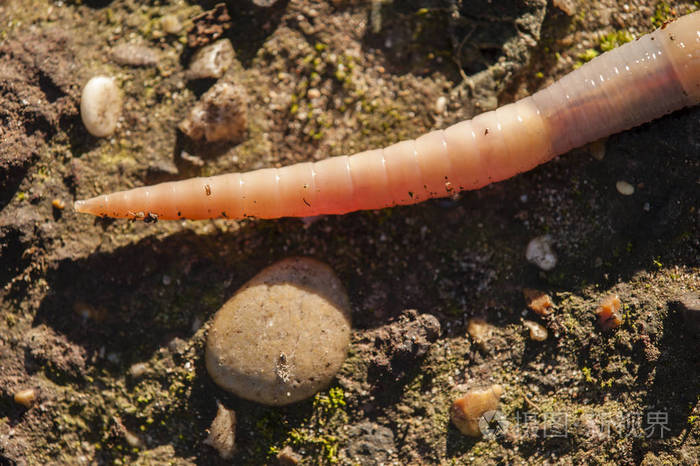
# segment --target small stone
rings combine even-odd
[[[144,363],[134,363],[129,369],[129,374],[132,378],[137,379],[141,377],[147,373],[148,371],[148,365]]]
[[[623,180],[616,182],[616,188],[619,193],[626,196],[630,196],[630,195],[634,194],[635,190],[634,186],[631,184]]]
[[[523,320],[523,324],[529,331],[529,335],[531,340],[538,341],[544,341],[548,338],[548,333],[545,327],[538,323],[533,321],[527,320]]]
[[[235,447],[236,413],[232,410],[226,409],[221,403],[217,402],[217,413],[209,429],[209,434],[204,441],[204,443],[216,449],[222,459],[229,459],[234,455]]]
[[[609,295],[602,300],[599,306],[594,313],[598,316],[598,322],[603,330],[607,330],[618,327],[622,322],[622,316],[620,312],[622,306],[619,297],[616,295]]]
[[[435,113],[439,115],[443,114],[445,112],[447,105],[447,99],[445,96],[441,96],[437,98],[435,105]]]
[[[350,312],[349,301],[340,281],[328,266],[310,258],[290,258],[279,262],[265,269],[249,281],[216,313],[208,335],[205,358],[208,372],[219,386],[241,397],[268,405],[284,405],[308,398],[328,386],[345,359],[350,339]]]
[[[562,11],[569,16],[574,16],[576,13],[576,5],[575,0],[553,0],[553,5],[558,8]]]
[[[301,462],[303,458],[297,453],[289,446],[285,446],[278,454],[276,458],[280,466],[295,466]]]
[[[228,39],[222,39],[206,46],[198,50],[192,58],[186,75],[188,79],[217,79],[223,76],[233,62],[235,55],[233,47]]]
[[[700,337],[700,293],[696,292],[689,292],[682,295],[675,301],[673,303],[682,314],[687,330],[695,334],[696,337]]]
[[[490,337],[492,333],[492,328],[484,319],[478,318],[472,318],[468,320],[467,331],[472,339],[482,350],[486,350],[487,348],[486,342]]]
[[[598,140],[588,145],[588,150],[592,157],[600,161],[604,159],[606,152],[606,146],[604,140]]]
[[[58,198],[56,198],[52,200],[52,207],[58,210],[63,210],[65,207],[65,202],[62,200]]]
[[[209,142],[224,141],[241,142],[247,126],[247,98],[243,88],[227,82],[218,82],[202,96],[200,100],[193,108],[187,118],[180,123],[179,127],[181,131],[193,140],[199,140],[204,139]]]
[[[37,397],[37,393],[35,389],[31,388],[30,389],[26,389],[18,391],[14,395],[14,402],[23,406],[30,409],[34,403]]]
[[[495,384],[490,387],[485,389],[477,389],[471,390],[462,397],[454,401],[451,410],[451,419],[454,424],[462,434],[473,437],[480,437],[482,434],[479,424],[480,419],[487,413],[491,411],[496,411],[499,407],[499,400],[503,391],[500,385]]]
[[[253,0],[253,2],[256,6],[263,7],[269,7],[273,5],[278,1],[276,0]]]
[[[91,78],[83,89],[80,105],[81,117],[84,125],[89,133],[96,137],[102,137],[109,136],[115,131],[119,117],[121,116],[122,100],[120,92],[113,78],[101,76]]]
[[[182,30],[182,24],[180,20],[177,15],[172,14],[168,14],[161,18],[161,27],[164,32],[168,34],[175,35],[179,34]]]
[[[524,288],[523,291],[527,307],[539,315],[543,316],[551,314],[554,308],[554,306],[551,297],[543,292],[534,289]]]
[[[552,239],[550,235],[544,235],[532,239],[528,244],[526,250],[526,259],[531,263],[537,266],[544,271],[550,271],[557,265],[557,257],[553,250],[551,243]]]
[[[148,47],[132,44],[120,44],[112,49],[111,54],[112,60],[118,64],[122,65],[138,67],[139,66],[144,67],[157,66],[159,59],[159,53]]]

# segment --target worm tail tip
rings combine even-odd
[[[96,207],[95,202],[89,202],[92,200],[90,199],[86,200],[78,200],[74,202],[74,210],[79,213],[84,213],[96,215]]]

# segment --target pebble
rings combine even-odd
[[[548,333],[546,328],[540,324],[536,322],[528,320],[523,320],[523,324],[529,331],[529,336],[531,340],[536,341],[545,341],[548,337]]]
[[[576,13],[576,4],[575,0],[553,0],[553,5],[558,8],[562,11],[569,16],[574,16]]]
[[[242,87],[224,81],[217,83],[205,93],[192,109],[187,117],[179,125],[180,130],[191,139],[196,140],[204,139],[208,142],[226,141],[241,142],[247,126],[247,99],[245,91]]]
[[[554,306],[551,297],[547,294],[538,290],[526,288],[524,288],[523,293],[527,307],[540,316],[545,316],[550,314],[554,311]]]
[[[634,186],[626,181],[622,180],[616,182],[616,188],[619,193],[626,196],[630,196],[630,195],[634,194],[635,190]]]
[[[111,54],[112,60],[118,64],[122,65],[138,67],[146,67],[157,66],[159,59],[159,53],[148,47],[132,44],[120,44],[112,49]]]
[[[56,198],[52,200],[52,207],[58,210],[63,210],[65,207],[65,203],[62,199]]]
[[[208,336],[205,356],[207,370],[216,384],[238,396],[267,405],[284,405],[308,398],[328,386],[345,359],[350,339],[351,317],[348,297],[340,281],[327,265],[309,258],[288,258],[263,270],[242,287],[215,315]]]
[[[179,34],[182,30],[182,24],[180,20],[176,15],[172,14],[168,14],[161,18],[161,28],[165,33],[175,35]]]
[[[203,47],[196,52],[192,58],[186,75],[188,79],[217,79],[223,76],[232,64],[235,57],[235,52],[229,39],[222,39]]]
[[[147,373],[149,369],[147,364],[140,362],[142,363],[136,363],[129,367],[129,374],[132,378],[136,379],[140,378]]]
[[[280,466],[294,466],[302,462],[303,459],[302,456],[297,453],[288,445],[281,450],[279,452],[276,457],[277,461]]]
[[[443,114],[445,111],[447,107],[447,98],[444,96],[439,96],[436,101],[435,104],[435,113],[439,115]]]
[[[96,137],[105,137],[110,135],[115,131],[119,117],[121,116],[122,104],[122,100],[120,91],[113,78],[102,76],[98,76],[90,79],[83,89],[80,105],[81,118],[85,127],[89,133]]]
[[[537,266],[542,270],[547,271],[553,270],[557,263],[557,257],[551,245],[552,239],[550,235],[544,235],[532,239],[528,244],[526,250],[526,257],[527,261]]]
[[[606,297],[602,300],[595,313],[598,317],[598,323],[603,330],[607,330],[618,327],[622,322],[622,316],[620,312],[622,306],[620,298],[616,295],[613,294]]]
[[[221,403],[217,402],[217,413],[209,429],[209,434],[204,441],[204,443],[216,449],[222,459],[226,460],[232,458],[235,448],[236,412],[225,408]]]
[[[450,413],[452,422],[462,434],[473,437],[480,437],[482,433],[479,425],[479,421],[486,412],[495,411],[499,408],[499,400],[503,392],[502,386],[495,384],[490,387],[485,389],[474,389],[469,391],[462,397],[453,402]]]
[[[486,343],[492,334],[492,328],[484,319],[478,318],[472,318],[468,320],[467,331],[474,342],[483,350],[487,349]]]
[[[37,393],[35,389],[32,388],[28,389],[21,390],[15,393],[13,398],[15,403],[19,404],[23,406],[28,409],[32,407],[37,397]]]

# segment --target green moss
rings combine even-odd
[[[659,28],[669,21],[673,19],[673,17],[671,14],[671,8],[666,2],[662,1],[657,4],[655,8],[655,12],[651,19],[651,23],[655,28]]]
[[[623,44],[631,41],[634,39],[631,33],[625,30],[620,30],[607,34],[600,39],[599,47],[602,52],[606,52],[611,50]]]

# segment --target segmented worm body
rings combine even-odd
[[[601,55],[548,87],[526,98],[442,130],[431,132],[413,140],[404,141],[385,148],[308,163],[164,183],[96,197],[75,203],[75,210],[102,216],[154,219],[263,218],[340,214],[363,209],[375,209],[420,202],[429,198],[448,196],[462,190],[475,189],[516,175],[581,145],[641,124],[687,106],[700,104],[700,12],[695,12],[641,38]]]

